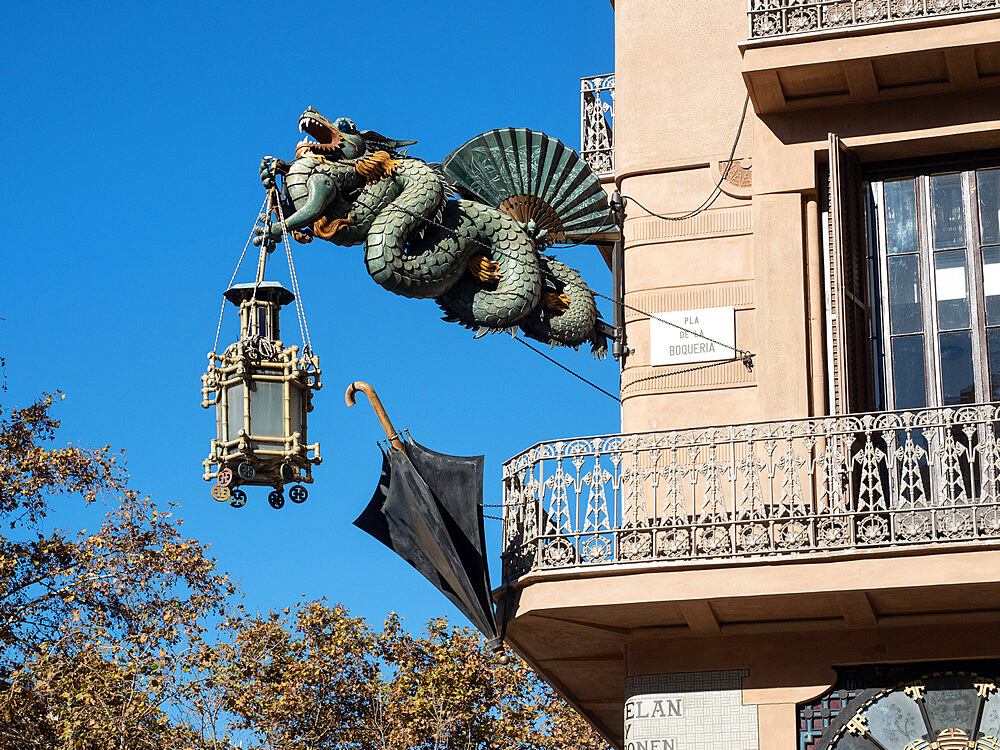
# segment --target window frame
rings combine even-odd
[[[924,340],[924,404],[929,407],[944,405],[940,333],[952,330],[970,330],[975,403],[989,402],[992,395],[988,342],[989,329],[1000,327],[987,325],[983,264],[983,249],[999,245],[983,243],[981,234],[978,177],[978,171],[1000,168],[1000,151],[961,155],[871,167],[864,170],[860,187],[863,193],[866,213],[866,247],[872,304],[871,340],[876,390],[880,408],[892,410],[899,408],[896,403],[891,343],[896,336],[891,331],[888,280],[888,254],[885,220],[885,184],[896,179],[913,179],[915,188],[917,240],[916,253],[920,278],[921,310],[921,328],[919,334]],[[940,328],[937,292],[934,273],[937,254],[948,250],[934,248],[931,182],[933,176],[960,173],[965,237],[964,254],[969,313],[969,328],[945,329]]]

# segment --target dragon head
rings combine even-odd
[[[299,130],[309,136],[296,145],[296,156],[307,152],[317,156],[352,159],[361,156],[365,150],[364,141],[356,131],[351,120],[340,117],[334,124],[312,107],[308,107],[299,118]]]
[[[414,144],[417,141],[404,141],[389,139],[373,131],[366,130],[358,131],[353,121],[346,117],[341,117],[332,122],[312,107],[308,107],[299,118],[299,130],[309,136],[296,146],[296,156],[311,155],[320,157],[353,160],[377,151],[384,151],[393,156],[397,155],[400,148]]]
[[[311,227],[314,235],[331,240],[336,233],[338,243],[363,241],[363,222],[352,226],[352,220],[359,220],[354,205],[362,191],[393,176],[403,164],[403,156],[398,149],[416,142],[392,140],[370,130],[358,130],[351,119],[344,117],[331,121],[309,106],[299,118],[299,130],[308,136],[297,144],[295,161],[290,163],[266,157],[260,162],[261,181],[268,190],[275,189],[277,175],[284,176],[283,196],[290,202],[286,225],[293,233]],[[280,227],[275,225],[271,228],[272,240],[280,237]],[[384,186],[372,190],[380,194],[391,188]],[[344,230],[350,224],[354,233]]]

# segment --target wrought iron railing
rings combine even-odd
[[[1000,0],[750,0],[749,17],[749,36],[751,40],[802,33],[837,30],[865,26],[894,23],[991,10],[1000,8]]]
[[[813,554],[821,551],[873,549],[915,544],[1000,539],[1000,403],[748,424],[676,431],[616,435],[541,443],[504,463],[503,552],[505,583],[532,571],[618,563],[716,560]]]
[[[595,173],[600,175],[613,173],[614,167],[613,132],[615,75],[596,76],[581,79],[581,155]]]

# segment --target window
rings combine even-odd
[[[907,409],[1000,400],[1000,167],[989,166],[976,169],[930,169],[868,182],[867,187],[871,272],[876,300],[873,306],[876,358],[883,372],[882,395],[887,409]]]

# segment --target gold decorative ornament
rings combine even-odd
[[[846,726],[847,729],[850,734],[858,736],[862,736],[868,733],[868,726],[867,717],[862,714],[857,714],[850,719]]]

